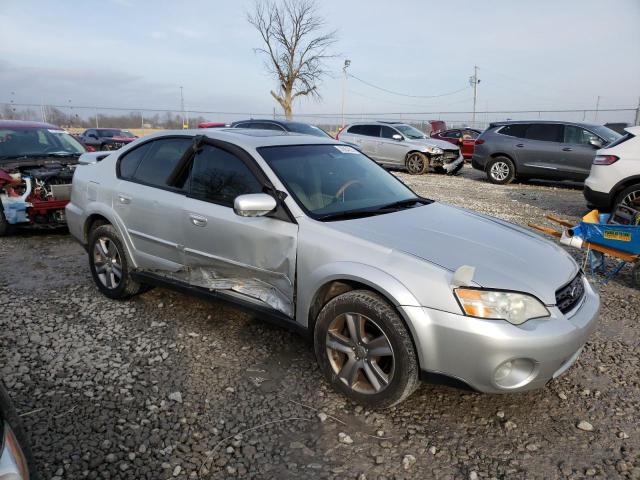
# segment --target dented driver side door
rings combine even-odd
[[[192,163],[189,190],[183,209],[183,229],[185,236],[184,258],[188,284],[214,290],[223,290],[266,305],[290,317],[294,315],[294,287],[298,225],[292,222],[270,217],[242,217],[234,214],[233,203],[238,195],[263,192],[263,184],[256,175],[256,166],[247,158],[229,150],[206,143],[195,156]]]

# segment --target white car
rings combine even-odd
[[[584,195],[589,205],[596,207],[604,211],[609,211],[621,203],[636,209],[640,209],[640,126],[625,128],[626,134],[606,147],[597,151],[589,176],[585,181]]]

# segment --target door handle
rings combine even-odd
[[[521,143],[519,144],[514,145],[519,148],[523,148],[525,145]]]
[[[570,147],[566,147],[561,150],[566,151],[568,152],[573,150],[572,149],[571,147]]]
[[[203,227],[207,224],[207,218],[199,215],[194,214],[190,214],[189,217],[191,221],[192,224],[196,226]]]
[[[131,197],[126,196],[121,194],[118,194],[118,199],[121,204],[130,204],[131,202]]]

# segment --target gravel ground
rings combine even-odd
[[[65,233],[22,233],[0,240],[0,372],[10,389],[31,436],[34,453],[44,478],[160,479],[165,478],[328,478],[363,479],[456,478],[640,478],[639,375],[639,347],[640,293],[631,288],[628,270],[600,290],[603,300],[601,323],[575,366],[541,391],[509,395],[485,395],[425,384],[402,405],[385,411],[368,411],[333,392],[322,379],[310,346],[301,338],[235,310],[157,288],[126,302],[113,302],[100,295],[90,279],[85,252]],[[538,183],[492,186],[468,166],[456,177],[429,175],[419,177],[397,174],[420,194],[525,225],[549,212],[576,221],[586,210],[580,189],[576,186]]]

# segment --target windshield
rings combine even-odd
[[[619,139],[621,135],[614,131],[604,126],[596,126],[590,129],[598,135],[604,139],[607,143],[611,143]]]
[[[372,209],[414,199],[420,200],[413,192],[396,178],[374,162],[351,147],[344,145],[304,145],[300,146],[259,147],[259,152],[297,201],[310,216],[317,219],[330,215]]]
[[[292,132],[297,133],[310,135],[320,137],[331,137],[321,129],[315,126],[303,123],[287,123],[287,129]]]
[[[396,129],[400,131],[403,135],[411,139],[419,139],[426,138],[425,134],[419,130],[409,125],[393,125]]]
[[[100,129],[102,130],[98,130],[99,134],[100,137],[104,137],[108,138],[115,137],[119,137],[134,138],[133,134],[125,130],[113,129],[105,130],[107,129]]]
[[[78,155],[84,153],[86,149],[65,131],[58,129],[36,128],[2,128],[0,131],[0,158],[12,158],[24,156],[61,155]]]

